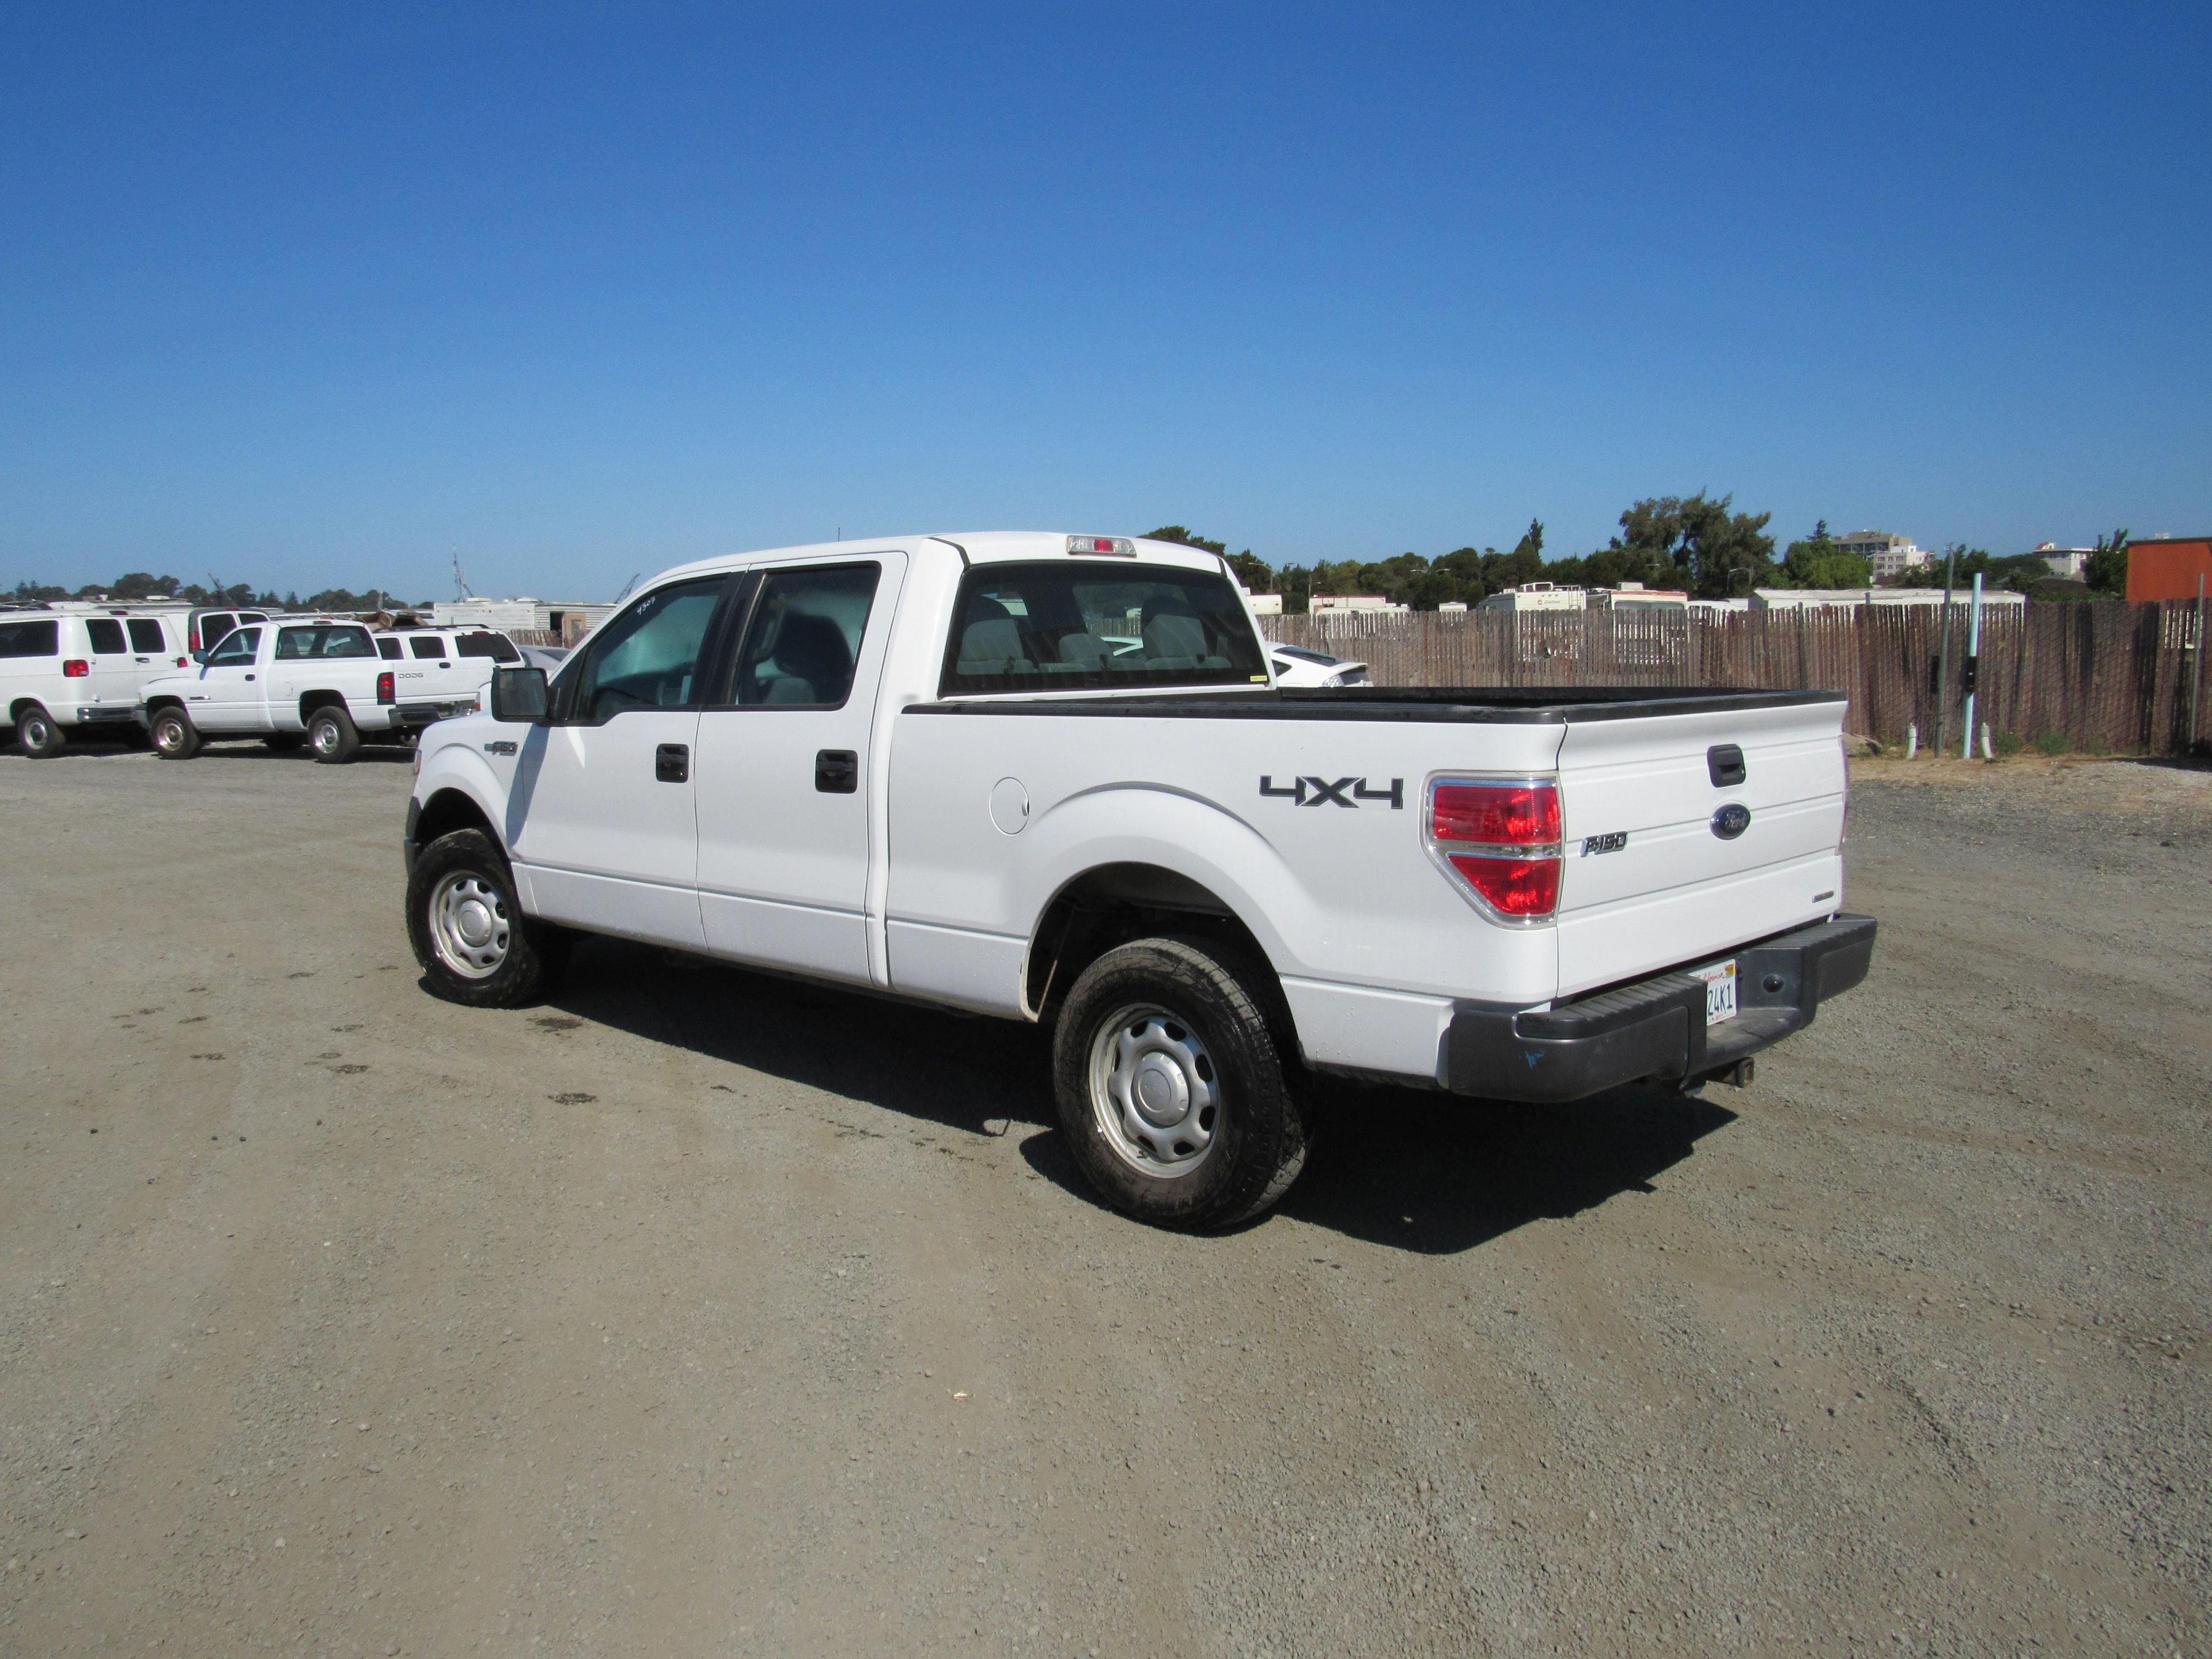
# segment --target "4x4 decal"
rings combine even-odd
[[[1368,778],[1347,776],[1331,781],[1316,776],[1297,776],[1291,786],[1277,787],[1269,774],[1261,775],[1259,792],[1263,797],[1291,799],[1299,806],[1318,806],[1326,804],[1355,809],[1361,801],[1388,801],[1392,811],[1403,809],[1403,779],[1392,778],[1387,788],[1370,787]]]

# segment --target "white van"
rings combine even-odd
[[[174,609],[157,610],[117,606],[95,611],[70,610],[0,611],[0,716],[13,728],[18,747],[33,757],[48,757],[61,752],[70,727],[134,740],[139,736],[135,710],[146,683],[191,664],[184,612]]]

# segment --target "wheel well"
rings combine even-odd
[[[1025,973],[1024,1001],[1041,1024],[1051,1024],[1074,981],[1097,957],[1133,939],[1169,933],[1212,938],[1231,946],[1273,976],[1272,964],[1255,936],[1227,904],[1200,884],[1164,867],[1136,863],[1099,866],[1066,884],[1046,908],[1032,936]]]
[[[342,709],[345,708],[345,700],[342,694],[334,690],[311,690],[301,695],[299,700],[299,712],[303,726],[318,709],[335,705]]]
[[[33,709],[44,711],[45,706],[39,699],[27,697],[18,699],[9,706],[9,719],[11,725],[18,722],[25,711]]]
[[[484,812],[471,798],[459,789],[446,788],[434,793],[423,806],[414,833],[417,846],[426,847],[441,837],[460,829],[479,829],[490,836],[495,845],[503,848],[505,843]]]
[[[183,700],[173,696],[158,696],[148,700],[148,711],[149,718],[165,708],[183,708]]]

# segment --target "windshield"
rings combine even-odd
[[[1142,689],[1266,684],[1268,676],[1259,642],[1229,580],[1220,574],[1194,570],[1073,562],[978,566],[963,578],[940,695],[1016,691]]]

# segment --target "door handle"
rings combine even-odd
[[[659,781],[679,783],[688,781],[690,753],[688,745],[678,744],[665,744],[658,746],[655,754],[655,777]]]
[[[823,750],[817,751],[815,766],[815,787],[819,793],[854,793],[857,792],[858,775],[858,758],[855,751]]]
[[[249,672],[244,676],[244,679],[250,682],[255,679],[256,676],[252,673]]]

